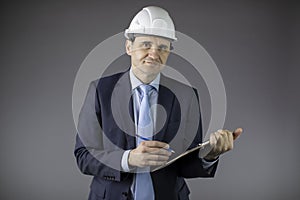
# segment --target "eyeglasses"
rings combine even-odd
[[[170,47],[164,44],[161,44],[157,46],[152,43],[153,42],[148,41],[144,41],[142,42],[141,42],[139,46],[143,49],[146,50],[154,48],[156,49],[160,52],[168,52],[170,51]]]
[[[173,47],[171,42],[170,45],[162,44],[155,45],[157,44],[155,44],[151,41],[143,41],[139,42],[135,41],[137,44],[135,48],[135,50],[139,50],[150,51],[148,50],[154,49],[158,51],[158,53],[164,54],[165,53],[169,53],[172,49],[173,51]]]

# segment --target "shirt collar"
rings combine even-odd
[[[133,91],[138,87],[143,84],[133,73],[132,68],[131,66],[129,74],[130,76],[130,80],[132,88],[132,92]],[[148,84],[152,86],[156,89],[157,93],[158,92],[159,88],[160,77],[160,73],[159,73],[154,80],[150,83]]]

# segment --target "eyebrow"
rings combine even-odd
[[[168,46],[164,44],[162,44],[158,46],[160,47],[158,48],[168,48]]]
[[[143,44],[153,44],[153,42],[149,41],[143,41],[139,43]]]
[[[153,42],[149,41],[143,41],[139,43],[143,44],[153,44]],[[157,47],[162,48],[168,48],[168,45],[162,44],[161,44]]]

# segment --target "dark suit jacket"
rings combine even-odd
[[[115,200],[126,199],[130,199],[131,194],[130,189],[133,179],[133,173],[122,172],[121,165],[121,159],[125,150],[136,148],[134,133],[133,110],[131,94],[131,87],[128,70],[127,72],[117,74],[92,82],[89,89],[79,117],[78,128],[78,134],[76,138],[75,154],[79,169],[85,174],[94,176],[91,186],[91,191],[89,199],[110,199]],[[173,157],[202,142],[202,130],[198,98],[195,90],[190,87],[162,75],[160,82],[158,98],[158,102],[164,109],[157,109],[157,129],[153,139],[169,143],[176,153]],[[178,188],[177,181],[178,177],[190,178],[199,177],[213,177],[217,166],[217,163],[212,166],[208,169],[203,169],[203,160],[198,158],[198,153],[195,152],[160,170],[151,173],[155,194],[155,199],[159,200],[172,199],[176,200],[178,196],[177,192]],[[185,183],[181,183],[180,187],[184,187]]]

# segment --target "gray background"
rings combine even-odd
[[[73,82],[82,61],[95,46],[108,37],[125,30],[133,15],[145,5],[159,5],[167,9],[173,18],[178,31],[182,32],[192,37],[205,47],[216,63],[223,77],[228,97],[228,110],[225,127],[231,129],[240,126],[244,128],[244,132],[237,142],[233,151],[222,156],[215,179],[193,179],[188,182],[192,191],[191,199],[276,199],[296,199],[300,197],[299,187],[300,183],[299,136],[300,125],[299,108],[300,97],[299,92],[299,41],[299,3],[291,1],[181,1],[166,3],[143,1],[137,1],[1,1],[0,7],[1,37],[0,55],[1,93],[0,131],[1,135],[0,144],[0,199],[86,199],[88,193],[90,178],[81,174],[77,168],[73,154],[74,139],[76,130],[73,122],[71,105]]]

